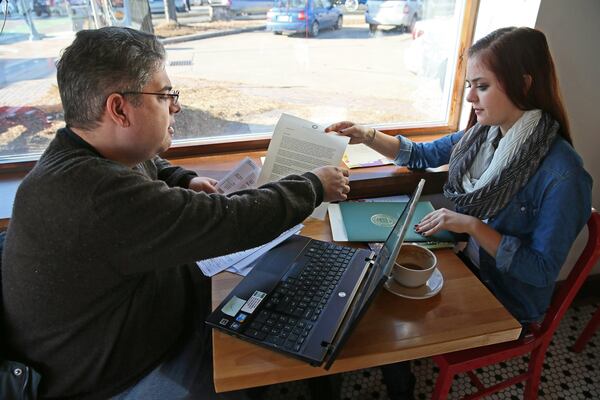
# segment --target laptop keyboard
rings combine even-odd
[[[299,351],[328,301],[357,250],[349,247],[339,246],[332,243],[317,241],[313,241],[305,254],[309,259],[304,265],[291,271],[278,285],[267,300],[264,307],[246,329],[245,334],[253,338],[279,347],[283,347],[291,351]]]

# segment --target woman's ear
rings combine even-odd
[[[523,76],[524,84],[524,93],[527,94],[528,94],[532,86],[533,81],[532,76],[528,74],[524,74]]]
[[[127,115],[126,108],[126,103],[124,98],[122,94],[117,93],[113,93],[106,99],[106,109],[107,114],[112,121],[122,127],[128,127],[130,124],[129,119]]]

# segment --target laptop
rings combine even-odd
[[[255,262],[252,270],[208,317],[206,323],[210,326],[245,340],[291,356],[317,366],[330,367],[354,328],[387,279],[391,279],[391,271],[425,183],[422,178],[381,249],[377,254],[370,250],[354,248],[295,235],[269,251]]]

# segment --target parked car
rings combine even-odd
[[[68,16],[67,5],[67,0],[49,0],[49,3],[50,11],[52,15],[61,16]]]
[[[367,0],[367,9],[365,13],[365,20],[369,27],[370,33],[375,33],[379,25],[388,25],[395,26],[407,32],[411,32],[416,22],[422,18],[423,10],[423,0],[409,0],[405,1],[397,0]]]
[[[208,0],[208,4],[211,6],[218,6],[229,7],[230,5],[230,0]]]
[[[165,10],[164,0],[148,0],[151,14],[164,14]],[[183,12],[187,11],[185,0],[175,0],[175,7],[177,12]]]
[[[51,15],[50,6],[48,1],[46,0],[33,0],[33,10],[36,16],[40,17],[40,16],[44,15],[48,17],[52,16]]]
[[[346,10],[351,11],[356,11],[361,3],[362,5],[366,4],[367,0],[335,0],[333,5],[340,6],[344,6]]]
[[[413,73],[420,76],[437,79],[443,91],[446,78],[448,61],[449,57],[455,52],[456,44],[457,27],[456,20],[451,17],[437,17],[416,22],[412,35],[413,40],[407,48],[404,54],[404,63],[407,69]]]
[[[236,15],[247,14],[266,14],[273,6],[273,0],[230,0],[230,9],[232,13]]]
[[[266,14],[273,6],[273,0],[207,0],[209,5],[214,8],[217,7],[224,7],[228,17],[233,17],[238,15],[261,14]]]
[[[341,29],[343,24],[343,16],[341,11],[330,3],[329,0],[281,0],[277,2],[277,6],[271,9],[267,14],[267,23],[266,30],[278,34],[285,32],[294,33],[305,33],[309,36],[316,37],[322,29]]]

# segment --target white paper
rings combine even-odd
[[[364,144],[358,144],[354,145],[351,145],[346,148],[343,158],[344,163],[346,164],[348,168],[366,167],[387,165],[392,164],[392,161]]]
[[[304,225],[299,224],[284,232],[274,240],[260,246],[251,249],[199,261],[198,260],[197,265],[206,276],[210,277],[224,270],[228,270],[240,274],[245,271],[244,276],[250,271],[245,268],[269,250],[302,229]]]
[[[298,233],[304,226],[303,224],[299,224],[285,232],[272,241],[265,244],[254,249],[252,253],[237,262],[225,270],[231,272],[244,276],[246,276],[252,269],[255,261],[268,251],[287,239],[293,235]]]
[[[316,168],[328,165],[339,166],[343,155],[349,141],[348,137],[324,134],[324,127],[310,121],[286,114],[282,114],[275,128],[258,181],[258,187],[268,182],[276,181],[290,174],[302,174]],[[311,217],[324,219],[327,205],[323,205],[315,210]]]
[[[332,239],[337,242],[342,241],[348,241],[348,238],[339,205],[340,204],[334,203],[333,204],[329,204],[328,208],[330,224],[331,229],[332,233]]]
[[[232,170],[222,179],[217,183],[215,187],[219,193],[224,194],[229,194],[229,193],[256,187],[256,183],[260,172],[260,168],[253,160],[248,157],[246,157]]]
[[[394,195],[392,196],[388,196],[373,198],[363,199],[363,201],[368,202],[408,202],[410,198],[408,195]]]

